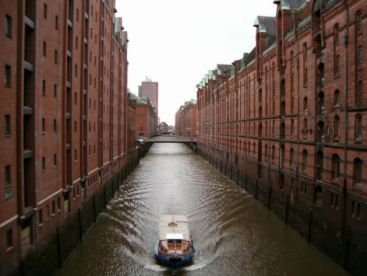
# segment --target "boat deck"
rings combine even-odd
[[[188,221],[186,217],[181,215],[163,215],[160,217],[159,226],[159,234],[160,240],[174,239],[191,240],[191,237],[188,225]]]

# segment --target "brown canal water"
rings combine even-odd
[[[58,275],[265,275],[348,275],[341,267],[306,241],[250,195],[216,170],[206,161],[182,144],[154,144],[136,169],[125,181],[118,194],[110,203],[84,237],[83,242],[77,247],[64,264]],[[177,271],[172,271],[155,263],[153,248],[158,236],[158,223],[160,214],[184,214],[188,218],[196,252],[193,264]]]

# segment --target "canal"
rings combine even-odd
[[[127,178],[117,194],[87,233],[82,242],[67,259],[58,275],[269,275],[348,275],[345,271],[333,261],[308,243],[246,192],[216,170],[203,159],[181,144],[154,144],[133,173]],[[188,217],[197,254],[192,265],[178,271],[171,271],[156,264],[153,255],[153,247],[158,235],[158,222],[160,214],[182,214]]]

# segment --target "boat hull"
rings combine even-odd
[[[158,263],[166,266],[175,268],[184,266],[189,265],[192,263],[194,255],[194,252],[184,256],[172,256],[160,254],[159,252],[156,252],[155,257]]]

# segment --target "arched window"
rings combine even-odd
[[[276,162],[275,161],[275,147],[273,144],[272,149],[272,163]]]
[[[261,105],[262,101],[262,89],[259,89],[259,102]]]
[[[283,79],[281,80],[280,95],[281,97],[285,97],[285,79]]]
[[[358,143],[359,142],[362,140],[362,118],[361,114],[357,114],[355,120],[355,139]]]
[[[339,106],[340,100],[340,94],[339,90],[335,90],[334,93],[334,106]]]
[[[258,134],[260,138],[261,136],[262,138],[262,124],[259,124]]]
[[[307,131],[308,129],[307,124],[307,120],[308,119],[304,118],[303,123],[303,130],[304,138],[307,138]]]
[[[355,26],[356,30],[356,34],[358,35],[362,35],[363,29],[363,24],[362,19],[363,21],[362,15],[362,11],[357,11],[356,16],[356,28]]]
[[[357,83],[357,86],[355,92],[356,90],[355,102],[356,100],[356,105],[362,105],[363,103],[363,91],[362,87],[363,88],[362,82],[360,79]]]
[[[319,112],[322,113],[324,112],[325,107],[324,92],[322,92],[322,91],[318,93],[318,102]]]
[[[306,86],[308,81],[307,66],[307,45],[305,42],[303,45],[303,85]]]
[[[332,180],[337,180],[340,176],[340,159],[338,155],[339,154],[333,154],[332,159],[332,171],[331,169],[332,176]]]
[[[303,57],[304,63],[307,62],[307,43],[304,43],[303,46]]]
[[[324,84],[325,80],[324,68],[324,64],[322,63],[321,62],[318,66],[319,76],[319,80],[320,84]]]
[[[280,133],[280,139],[285,139],[285,124],[283,123],[281,124]]]
[[[294,132],[294,120],[292,117],[290,124],[290,132],[292,136]]]
[[[322,205],[322,203],[323,189],[321,185],[317,185],[315,188],[315,203],[319,205]]]
[[[336,115],[334,118],[334,140],[338,140],[339,138],[339,116]]]
[[[268,146],[266,143],[265,148],[265,161],[268,161]]]
[[[339,76],[340,68],[340,58],[339,54],[336,54],[334,57],[334,76],[337,77]]]
[[[285,181],[283,173],[282,175],[281,173],[280,178],[279,189],[283,189]]]
[[[292,166],[294,161],[294,150],[292,147],[290,150],[290,155],[289,162],[290,166]]]
[[[324,136],[325,132],[324,123],[323,121],[319,121],[317,125],[318,126],[317,131],[317,141],[320,142],[324,142]]]
[[[317,152],[316,169],[316,177],[317,179],[321,179],[322,178],[323,168],[323,153],[320,151]]]
[[[308,107],[308,98],[306,97],[304,97],[303,103],[303,107],[304,111],[306,111]]]
[[[362,178],[362,165],[363,163],[361,159],[359,158],[355,158],[353,162],[353,184],[355,185],[361,182]]]
[[[280,115],[283,116],[285,115],[286,104],[284,99],[281,103]]]
[[[339,44],[339,25],[337,24],[335,24],[334,29],[334,44],[335,46]]]
[[[307,150],[303,150],[302,155],[302,171],[306,171],[307,168],[308,154]]]
[[[363,49],[362,45],[360,45],[358,46],[357,55],[357,64],[358,66],[362,66],[363,64]]]

